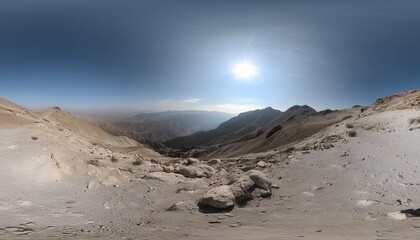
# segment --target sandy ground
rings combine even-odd
[[[217,173],[210,177],[188,178],[172,173],[164,173],[163,166],[182,166],[186,160],[160,157],[144,150],[133,151],[132,143],[122,140],[115,147],[106,144],[118,140],[111,137],[102,142],[90,139],[72,130],[70,125],[59,131],[55,121],[35,123],[40,119],[27,117],[16,125],[14,120],[0,126],[0,239],[320,239],[420,239],[420,219],[398,211],[406,209],[416,209],[420,207],[420,182],[418,175],[420,164],[419,132],[416,123],[410,123],[410,118],[420,116],[420,110],[394,110],[379,113],[371,113],[339,123],[295,144],[296,150],[288,153],[277,150],[230,159],[222,159],[221,163],[214,166]],[[249,169],[257,169],[263,171],[276,187],[271,198],[261,198],[256,190],[253,199],[243,206],[235,206],[231,212],[203,213],[197,206],[197,200],[208,190],[238,177]],[[321,142],[333,145],[326,148],[316,148]],[[357,133],[354,138],[345,133],[351,129]],[[127,142],[127,150],[123,150],[122,142]],[[117,161],[112,161],[110,156],[116,156]],[[10,114],[4,113],[11,120]],[[133,164],[137,159],[140,164]],[[397,220],[398,216],[406,219]]]

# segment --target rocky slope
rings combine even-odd
[[[98,144],[76,132],[25,109],[4,101],[0,102],[0,189],[2,193],[0,197],[0,238],[9,239],[114,239],[118,238],[137,239],[263,239],[417,239],[420,233],[418,219],[420,192],[418,188],[420,121],[419,91],[412,91],[381,99],[369,107],[356,107],[350,110],[317,113],[302,117],[297,125],[304,126],[310,122],[336,121],[313,134],[287,145],[288,151],[278,148],[263,152],[218,159],[170,158],[141,154],[131,150],[140,147],[106,145],[108,141]],[[294,127],[295,134],[299,135],[303,128]]]
[[[191,146],[196,146],[216,144],[227,142],[232,142],[261,128],[278,116],[282,115],[282,112],[268,107],[269,108],[242,113],[235,117],[221,124],[216,129],[196,133],[190,136],[181,137],[170,140],[164,143],[167,146],[175,148],[181,148]]]
[[[317,112],[309,106],[294,106],[283,112],[278,111],[270,108],[250,112],[242,114],[222,124],[216,129],[210,131],[197,133],[190,136],[182,137],[165,142],[168,147],[181,149],[181,151],[175,151],[175,154],[181,154],[208,158],[215,157],[229,157],[238,156],[242,154],[262,152],[277,148],[283,147],[307,137],[333,124],[343,121],[343,118],[348,118],[358,113],[357,109],[334,111],[328,110]],[[183,152],[183,148],[188,150]]]

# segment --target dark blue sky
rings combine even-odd
[[[118,108],[135,110],[202,109],[237,112],[269,106],[284,110],[293,104],[307,104],[318,109],[350,107],[355,104],[370,105],[376,98],[409,89],[420,88],[420,2],[408,0],[305,1],[295,0],[253,1],[249,0],[227,1],[168,0],[132,1],[82,0],[63,1],[5,0],[0,2],[0,96],[28,107],[35,108],[57,105],[70,109],[114,109]],[[245,58],[253,62],[258,67],[258,76],[247,81],[237,80],[232,72],[232,64]]]

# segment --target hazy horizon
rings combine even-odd
[[[122,111],[153,112],[172,110],[201,110],[238,113],[270,106],[283,111],[294,105],[309,105],[317,110],[349,108],[354,105],[370,105],[378,98],[406,90],[419,88],[419,77],[420,36],[418,32],[420,3],[416,1],[360,1],[342,2],[321,0],[314,4],[310,1],[266,1],[262,4],[255,1],[130,1],[43,1],[1,1],[0,6],[0,61],[2,65],[0,72],[0,96],[29,108],[36,109],[57,106],[73,111]],[[238,68],[238,63],[249,64]]]

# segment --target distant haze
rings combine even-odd
[[[216,128],[222,123],[234,116],[226,113],[203,111],[166,111],[168,112],[152,113],[143,113],[114,123],[123,130],[134,133],[137,140],[150,140],[154,142],[163,142],[172,139],[176,137],[189,135],[199,131],[204,131]]]
[[[53,1],[5,0],[0,2],[0,96],[30,108],[41,108],[57,105],[72,111],[95,113],[118,112],[154,112],[170,110],[203,110],[238,113],[269,106],[282,110],[296,104],[307,104],[317,110],[350,107],[355,104],[369,105],[377,98],[401,91],[420,87],[420,2],[413,0],[357,0],[353,1],[309,0],[304,1],[272,0],[261,1],[245,0],[204,1],[188,0],[171,1],[153,0],[129,1],[91,0]],[[255,76],[245,81],[237,78],[233,72],[234,63],[247,59],[257,68]]]

